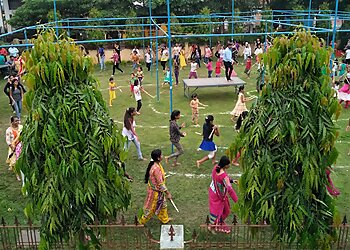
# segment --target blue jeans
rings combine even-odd
[[[105,56],[100,56],[100,68],[101,70],[106,69],[105,62]]]
[[[130,142],[132,141],[134,144],[136,148],[138,156],[138,159],[143,159],[143,158],[140,146],[140,142],[134,138],[133,140],[127,140],[125,144],[125,148],[124,146],[125,149],[129,149],[130,145]]]
[[[18,100],[20,101],[15,101],[13,104],[16,114],[20,120],[20,118],[22,109],[22,100]]]

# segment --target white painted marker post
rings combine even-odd
[[[161,228],[160,245],[160,249],[164,250],[167,249],[184,249],[184,230],[183,225],[162,225]]]

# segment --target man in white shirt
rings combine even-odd
[[[16,59],[18,52],[19,54],[19,50],[15,47],[11,47],[8,49],[10,56],[14,56]],[[11,45],[13,45],[12,43]]]
[[[223,60],[225,68],[225,73],[227,81],[231,81],[231,76],[233,69],[232,48],[232,43],[228,43],[228,44],[225,50],[224,49]]]

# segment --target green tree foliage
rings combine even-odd
[[[26,53],[27,63],[27,70],[26,83],[30,90],[26,95],[25,103],[28,110],[28,116],[21,136],[23,144],[23,150],[17,166],[26,176],[23,192],[28,195],[28,203],[25,210],[26,215],[30,217],[37,216],[41,217],[41,242],[43,249],[50,248],[50,245],[61,238],[68,239],[78,233],[82,240],[85,234],[90,234],[92,239],[96,239],[90,231],[84,229],[84,224],[92,224],[96,219],[102,222],[109,218],[113,218],[117,212],[128,207],[130,200],[129,184],[124,177],[122,163],[125,159],[126,153],[123,149],[124,139],[116,125],[111,119],[104,100],[92,75],[93,66],[90,58],[84,57],[78,46],[74,45],[72,40],[59,40],[57,43],[53,30],[39,35],[34,42],[34,48]]]
[[[274,45],[263,58],[266,71],[266,83],[256,104],[251,110],[242,127],[241,132],[235,143],[231,145],[231,156],[240,148],[243,174],[240,180],[240,192],[242,196],[240,203],[240,211],[244,220],[250,219],[252,223],[259,223],[265,220],[272,225],[277,240],[289,242],[297,240],[301,243],[311,246],[327,245],[329,228],[334,212],[333,199],[327,191],[326,168],[334,163],[338,154],[334,144],[338,134],[337,129],[332,119],[338,118],[341,108],[334,96],[334,91],[329,87],[330,79],[329,74],[322,74],[321,69],[328,68],[331,51],[320,46],[318,38],[304,31],[299,31],[290,37],[284,37],[274,39]]]
[[[95,8],[102,13],[102,16],[106,17],[121,16],[125,16],[125,10],[129,10],[132,6],[133,8],[132,0],[128,0],[120,1],[116,4],[116,2],[112,0],[81,0],[77,1],[65,0],[57,0],[56,3],[57,11],[61,13],[62,18],[77,17],[81,18],[84,17],[89,17],[89,12],[90,14],[92,8]],[[22,6],[18,8],[9,22],[12,26],[17,28],[22,27],[33,25],[37,23],[44,23],[48,22],[48,13],[53,10],[53,0],[26,0]]]

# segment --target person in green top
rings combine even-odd
[[[0,65],[5,65],[6,61],[4,56],[2,55],[0,55]]]
[[[345,77],[347,72],[346,71],[346,60],[344,59],[343,58],[342,62],[339,67],[339,81],[345,80],[344,79]]]

